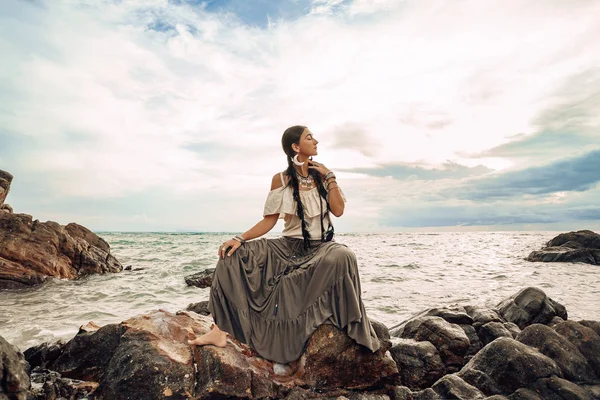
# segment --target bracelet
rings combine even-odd
[[[333,183],[337,183],[335,179],[334,177],[334,179],[327,183],[327,188]]]
[[[237,235],[233,237],[233,239],[241,243],[242,244],[246,242],[246,241],[241,235]]]
[[[328,172],[327,172],[324,178],[325,182],[326,181],[331,178],[336,178],[335,174],[331,171],[330,171]]]

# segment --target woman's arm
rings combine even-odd
[[[324,184],[325,187],[328,188],[329,199],[329,203],[330,211],[337,217],[341,217],[343,214],[345,208],[345,204],[335,178],[329,178]]]

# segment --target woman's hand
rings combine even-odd
[[[232,255],[241,245],[242,244],[238,241],[234,239],[230,239],[222,244],[219,248],[218,254],[220,257],[224,259],[226,254],[227,254],[228,257]],[[226,253],[226,252],[229,248],[229,251]]]
[[[320,177],[324,177],[330,170],[322,164],[315,161],[309,160],[308,159],[309,165],[309,169],[313,169],[317,171],[322,176]]]

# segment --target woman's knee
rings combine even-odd
[[[355,253],[352,250],[345,246],[337,246],[332,249],[326,257],[325,262],[330,265],[334,265],[338,268],[344,269],[346,271],[351,274],[355,273],[357,269],[357,261]]]

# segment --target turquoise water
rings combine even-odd
[[[363,301],[370,317],[391,326],[425,309],[458,303],[492,306],[526,286],[536,286],[567,307],[571,319],[600,319],[600,267],[575,263],[531,263],[523,260],[531,251],[538,249],[559,232],[491,232],[445,233],[337,234],[336,240],[349,246],[357,255],[361,280]],[[209,233],[101,233],[111,246],[111,251],[124,266],[131,265],[134,270],[113,274],[91,276],[78,281],[53,280],[39,288],[17,291],[0,291],[0,335],[22,350],[45,341],[71,338],[82,324],[92,321],[100,325],[119,322],[133,316],[160,308],[173,312],[185,308],[188,304],[208,299],[209,290],[186,286],[184,277],[217,264],[217,246],[232,235]]]

